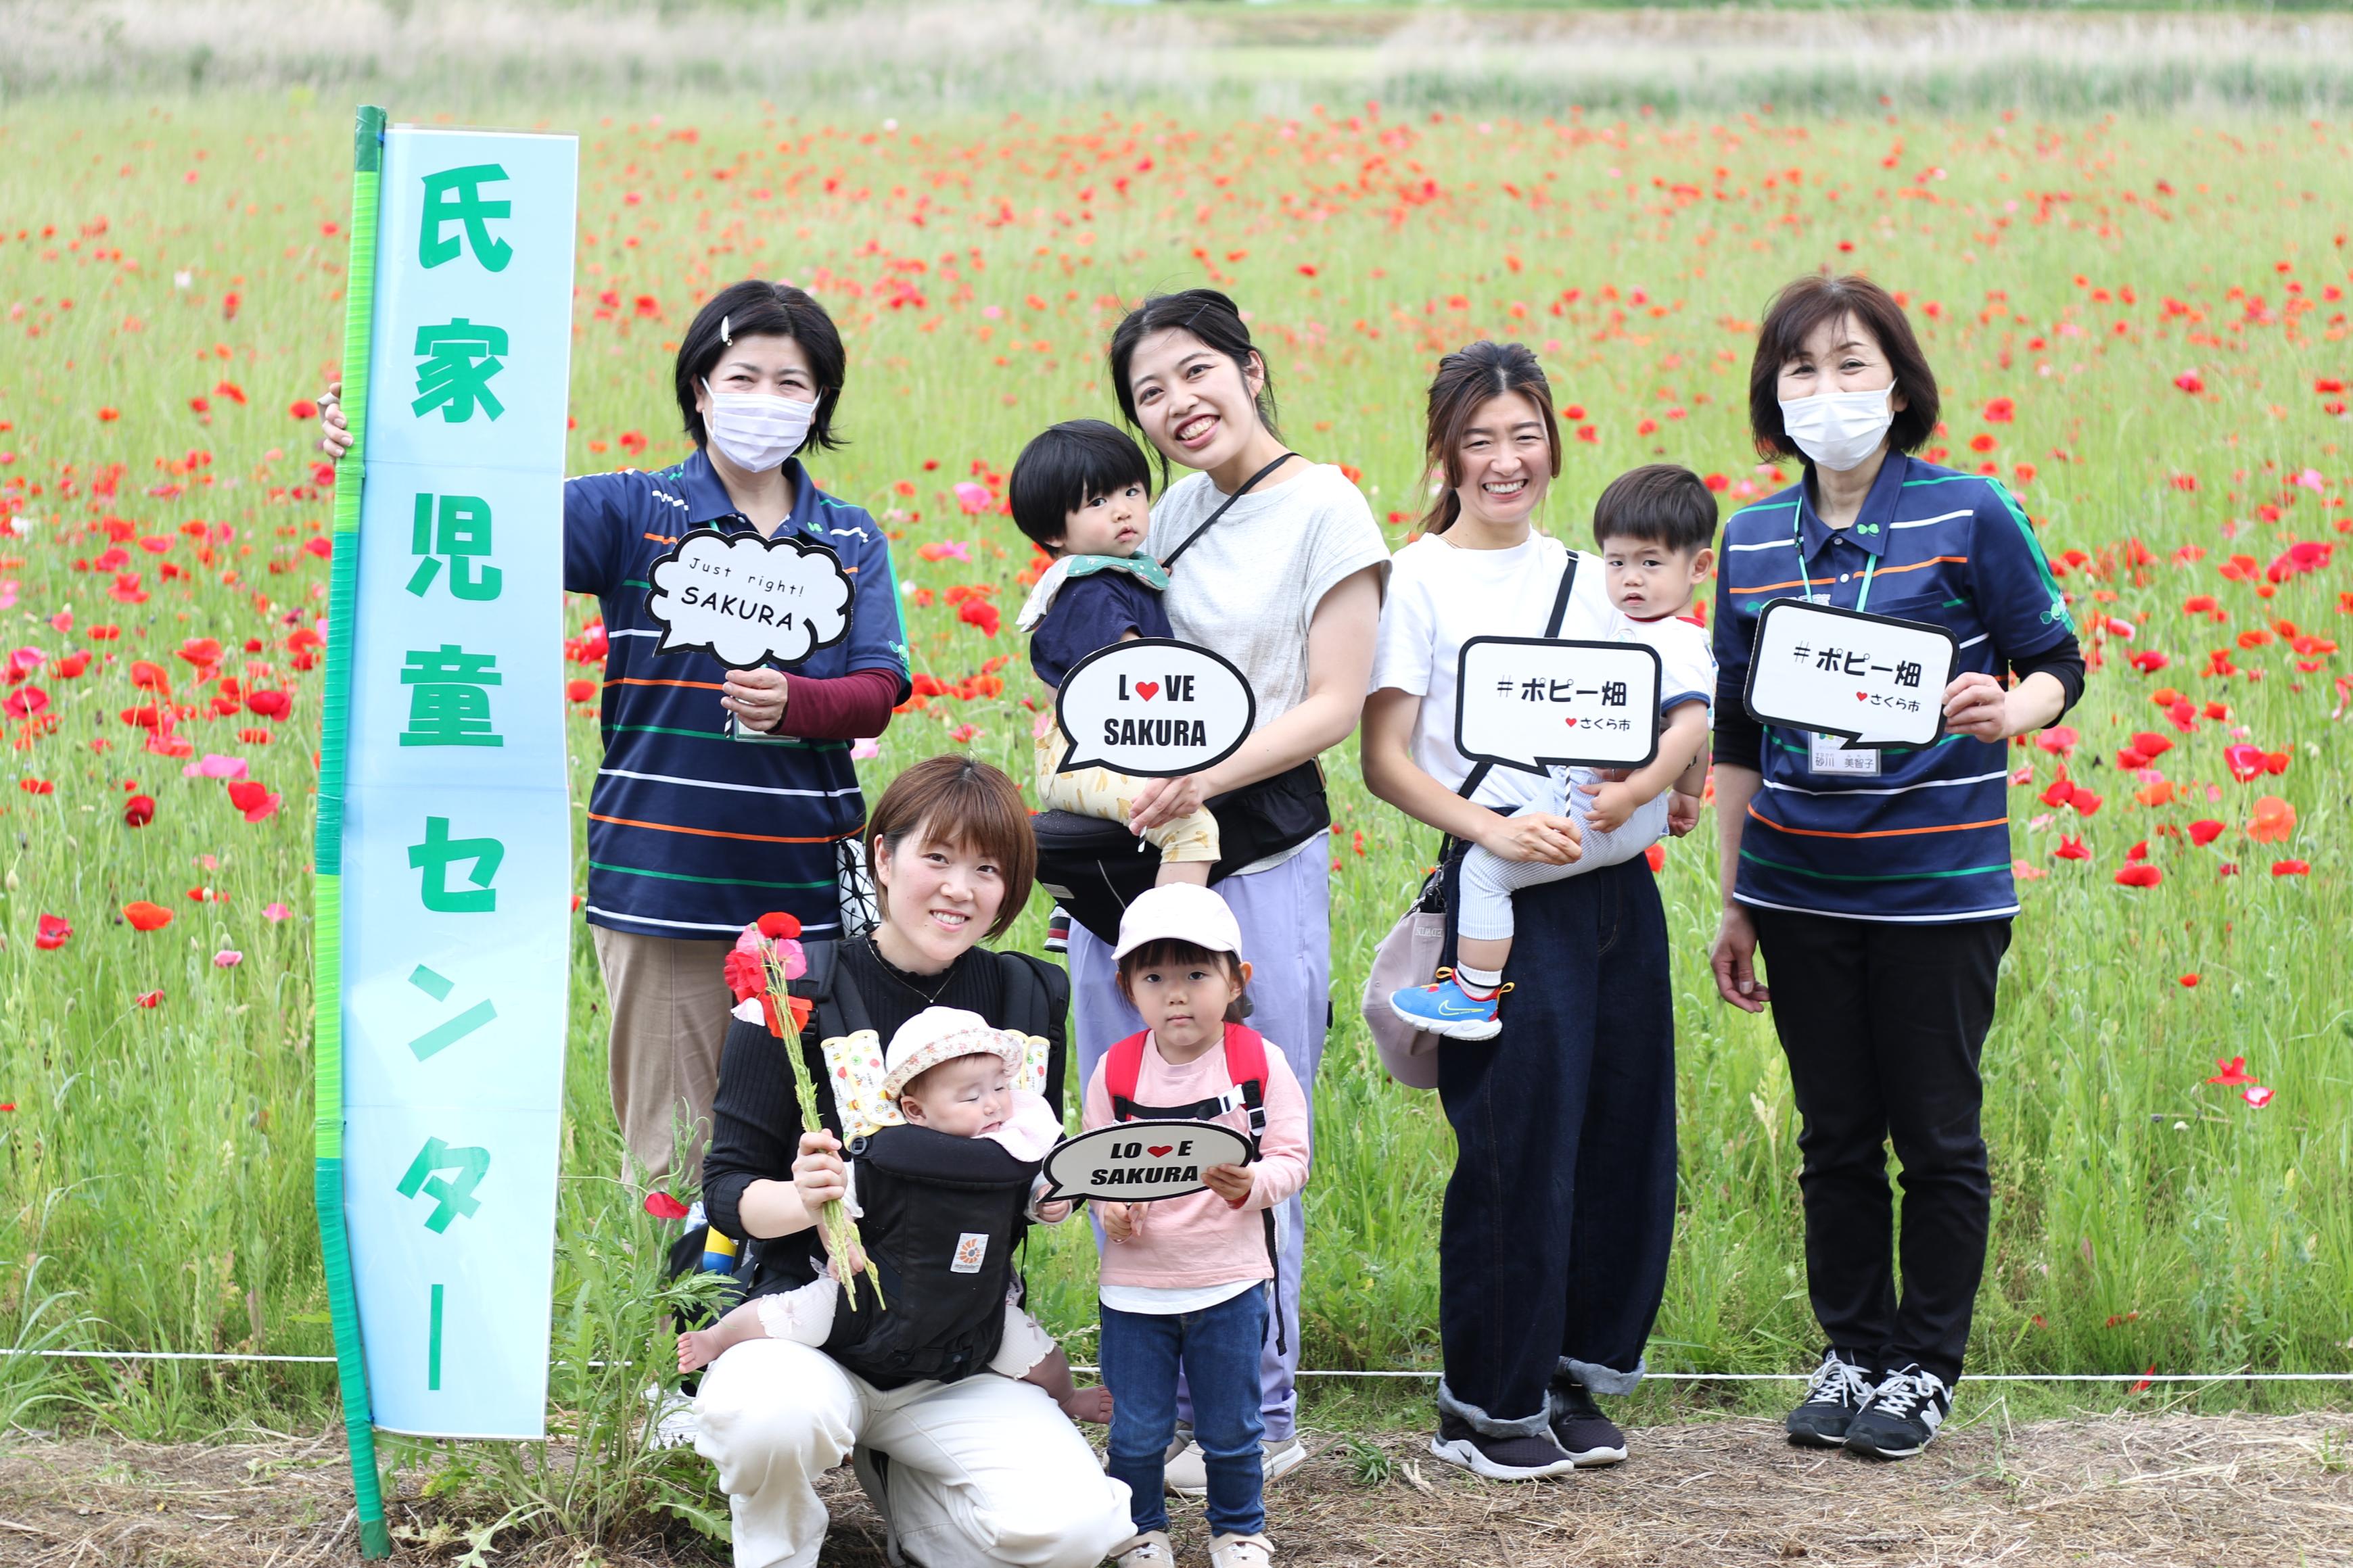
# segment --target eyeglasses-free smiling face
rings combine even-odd
[[[1242,451],[1261,426],[1255,398],[1264,384],[1263,365],[1253,352],[1246,369],[1188,331],[1170,327],[1144,337],[1129,360],[1128,378],[1138,423],[1151,444],[1170,460],[1195,469],[1215,469]]]
[[[995,921],[1007,893],[1002,868],[973,846],[939,840],[922,829],[907,835],[888,855],[877,858],[876,868],[884,917],[874,936],[884,958],[900,968],[921,973],[938,973],[974,945]]]
[[[1460,480],[1454,488],[1465,520],[1492,526],[1514,526],[1525,521],[1545,497],[1550,482],[1553,458],[1549,437],[1540,412],[1525,394],[1514,392],[1491,398],[1478,408],[1455,447],[1452,464]]]

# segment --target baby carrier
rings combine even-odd
[[[1266,1127],[1265,1086],[1268,1074],[1265,1040],[1261,1035],[1239,1023],[1228,1022],[1224,1027],[1225,1064],[1233,1086],[1219,1096],[1180,1106],[1143,1105],[1135,1101],[1147,1035],[1140,1032],[1116,1042],[1104,1058],[1104,1083],[1115,1121],[1146,1120],[1209,1120],[1230,1111],[1245,1111],[1252,1158],[1257,1156]],[[1280,1264],[1273,1208],[1261,1210],[1268,1258],[1275,1272],[1279,1296]],[[1278,1352],[1287,1352],[1286,1334],[1279,1310],[1274,1314]]]

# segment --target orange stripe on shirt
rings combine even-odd
[[[610,678],[604,683],[607,686],[635,686],[667,687],[695,689],[724,690],[723,683],[706,682],[641,678]]]
[[[646,541],[664,544],[675,544],[679,542],[678,537],[661,535],[649,531],[642,534],[642,538]]]
[[[1836,582],[1835,578],[1826,577],[1821,579],[1793,580],[1747,588],[1735,587],[1731,591],[1735,595],[1767,593],[1792,587],[1822,586]],[[1873,575],[1894,575],[1939,563],[1968,563],[1968,556],[1947,556],[1931,557],[1907,565],[1875,568]]]
[[[864,825],[842,835],[787,837],[737,833],[620,818],[590,812],[588,819],[611,825],[703,837],[773,844],[826,844],[854,837],[863,830]]]
[[[2008,826],[2008,816],[1985,821],[1861,832],[1848,832],[1797,828],[1762,816],[1752,804],[1747,810],[1749,817],[1777,831],[1799,836],[1845,839],[1863,839],[1969,830]]]

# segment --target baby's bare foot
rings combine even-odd
[[[716,1337],[710,1330],[699,1330],[681,1333],[678,1345],[679,1369],[681,1373],[694,1372],[715,1359],[716,1352],[712,1342]]]
[[[1107,1387],[1096,1386],[1075,1390],[1060,1407],[1073,1420],[1106,1426],[1113,1417],[1113,1398]]]

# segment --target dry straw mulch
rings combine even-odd
[[[1445,1564],[1451,1568],[1524,1568],[1567,1563],[1605,1568],[1724,1568],[1736,1564],[1872,1565],[2227,1565],[2237,1568],[2353,1563],[2353,1419],[2326,1413],[2284,1416],[2126,1416],[1974,1427],[1951,1434],[1916,1461],[1887,1467],[1784,1446],[1773,1423],[1729,1419],[1640,1430],[1630,1464],[1547,1485],[1482,1484],[1430,1460],[1416,1437],[1317,1438],[1312,1461],[1271,1492],[1272,1527],[1282,1564]],[[0,1459],[0,1563],[66,1568],[164,1565],[311,1568],[356,1563],[341,1445],[333,1435],[164,1447],[100,1440],[16,1441]],[[504,1538],[484,1562],[501,1565],[701,1568],[724,1556],[654,1540],[620,1547]],[[838,1523],[823,1560],[831,1568],[874,1568],[882,1562],[876,1522],[845,1471],[828,1479]],[[404,1538],[396,1561],[452,1563],[467,1552],[461,1531],[396,1503]],[[1179,1554],[1189,1564],[1205,1557],[1197,1504],[1180,1513]]]

